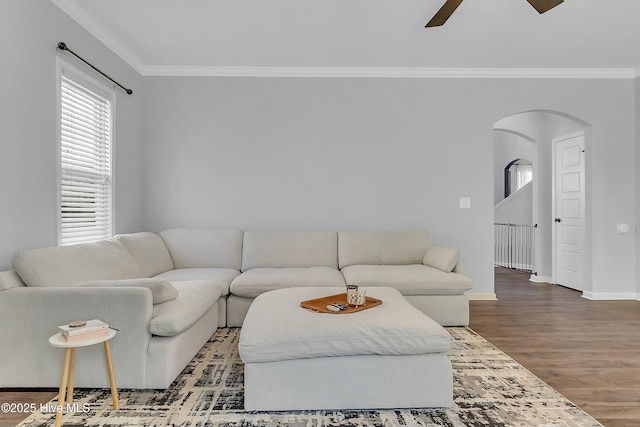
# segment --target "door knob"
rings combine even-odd
[[[560,223],[561,221],[561,219],[559,218],[555,218],[555,222]]]

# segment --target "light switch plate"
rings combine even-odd
[[[470,209],[471,207],[471,198],[469,197],[460,197],[459,200],[459,207],[462,209]]]

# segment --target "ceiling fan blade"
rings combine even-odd
[[[464,0],[447,0],[446,2],[426,25],[425,28],[430,27],[440,26],[444,24],[462,2]]]
[[[540,14],[544,13],[561,4],[565,0],[527,0]]]

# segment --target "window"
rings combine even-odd
[[[103,87],[60,61],[59,66],[59,245],[65,245],[95,241],[112,236],[112,147],[114,91]]]
[[[533,180],[533,165],[529,164],[516,164],[516,187],[515,191],[517,191]]]
[[[533,166],[531,162],[525,159],[515,159],[507,164],[504,170],[504,197],[507,198],[513,193],[519,190],[533,180]]]

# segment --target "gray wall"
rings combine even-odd
[[[124,232],[190,225],[254,228],[390,229],[428,227],[435,243],[459,247],[477,292],[493,292],[492,255],[493,190],[492,127],[496,121],[520,112],[546,109],[576,116],[590,125],[587,146],[589,237],[592,248],[591,290],[597,294],[628,294],[640,289],[636,268],[640,258],[640,247],[635,233],[620,235],[614,229],[622,221],[635,227],[639,219],[637,173],[640,156],[636,149],[640,118],[636,109],[640,99],[637,79],[486,79],[178,78],[142,77],[48,1],[7,0],[0,18],[0,46],[2,50],[0,118],[0,195],[0,269],[7,269],[15,252],[23,248],[56,245],[56,119],[55,44],[61,40],[136,90],[131,98],[117,90],[116,203],[116,232]],[[459,196],[472,197],[472,209],[457,208]]]
[[[388,229],[428,227],[435,243],[460,247],[466,271],[474,280],[476,292],[493,292],[492,244],[493,190],[492,124],[515,113],[536,109],[547,109],[571,114],[591,124],[594,132],[589,144],[590,197],[592,201],[593,292],[635,292],[635,237],[616,234],[615,223],[635,220],[635,199],[628,194],[635,194],[635,157],[617,154],[635,152],[634,84],[633,80],[519,79],[231,78],[145,77],[145,217],[151,230],[180,226],[209,226],[278,229]],[[458,209],[459,196],[472,197],[472,209]]]
[[[514,193],[507,199],[503,199],[503,202],[495,206],[494,211],[494,222],[504,224],[533,225],[533,181],[526,185]]]
[[[142,87],[142,77],[49,1],[31,0],[3,0],[0,18],[0,50],[3,59],[0,68],[0,148],[0,270],[10,269],[13,255],[21,249],[45,246],[57,245],[56,82],[56,46],[58,41],[64,41],[75,51],[136,90]],[[116,104],[116,129],[115,166],[117,177],[115,193],[116,232],[138,231],[142,226],[142,155],[141,96],[137,90],[131,97],[118,90]]]

